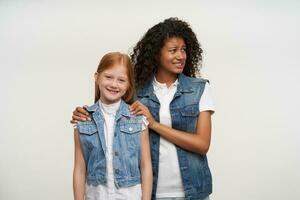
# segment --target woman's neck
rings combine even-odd
[[[155,75],[156,80],[161,83],[165,83],[167,86],[168,87],[173,84],[176,80],[178,76],[178,74],[169,73],[165,72],[167,73],[160,71],[160,72],[158,71]]]

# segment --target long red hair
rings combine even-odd
[[[97,69],[97,73],[100,74],[107,69],[114,66],[118,64],[121,65],[125,66],[127,70],[127,75],[129,83],[129,86],[126,92],[122,98],[125,102],[129,104],[133,103],[134,99],[135,91],[135,86],[133,69],[133,65],[128,55],[118,52],[112,52],[105,54],[102,58]],[[100,92],[98,84],[97,84],[95,80],[95,100],[93,101],[97,102],[100,98]]]

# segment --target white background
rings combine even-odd
[[[300,200],[300,146],[299,115],[300,109],[299,50],[300,42],[300,3],[296,1],[204,1],[200,0],[180,1],[171,0],[133,1],[42,1],[30,1],[0,0],[0,89],[1,93],[0,124],[0,200],[59,200],[72,199],[73,137],[73,132],[69,121],[75,106],[93,103],[94,89],[93,74],[102,55],[109,51],[118,51],[129,53],[135,44],[149,28],[166,18],[176,16],[190,23],[204,49],[204,57],[202,76],[210,80],[216,106],[216,112],[213,117],[213,132],[211,148],[208,154],[209,162],[213,175],[214,190],[211,199],[216,200]]]

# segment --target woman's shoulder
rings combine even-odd
[[[193,82],[199,82],[204,83],[209,82],[209,80],[201,77],[188,77],[189,80]]]
[[[201,77],[191,77],[183,75],[179,78],[182,79],[183,82],[186,82],[186,84],[194,84],[192,83],[197,84],[206,84],[208,82],[209,84],[209,80]]]

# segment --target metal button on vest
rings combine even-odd
[[[133,131],[133,128],[131,127],[130,126],[128,130],[131,132]]]

